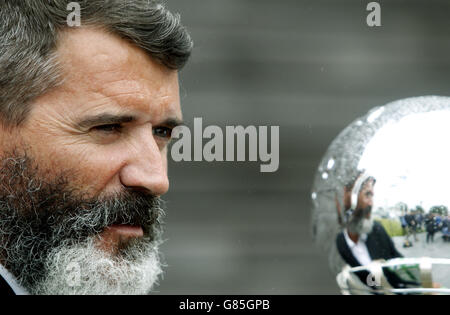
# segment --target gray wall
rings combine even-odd
[[[446,0],[396,0],[382,1],[382,28],[367,28],[365,7],[369,1],[351,0],[167,0],[169,8],[181,13],[183,22],[192,33],[196,46],[191,62],[182,72],[183,109],[186,121],[191,124],[194,117],[203,117],[204,125],[280,125],[280,170],[272,174],[260,174],[258,163],[204,163],[194,162],[170,163],[171,192],[167,195],[166,242],[163,248],[168,266],[158,292],[165,294],[299,294],[314,293],[333,294],[338,292],[324,254],[319,252],[312,243],[310,231],[310,188],[316,168],[328,145],[341,129],[372,107],[406,97],[431,94],[450,95],[450,2]]]

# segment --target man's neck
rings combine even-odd
[[[354,234],[350,232],[347,230],[348,235],[351,240],[356,244],[357,244],[359,240],[359,236],[358,234]]]

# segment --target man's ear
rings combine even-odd
[[[17,127],[13,125],[4,123],[3,118],[0,118],[0,156],[3,156],[4,153],[10,151],[15,148],[19,147],[21,142],[20,139],[20,127]]]
[[[351,197],[352,189],[347,187],[344,187],[344,203],[345,210],[347,210],[351,208]]]

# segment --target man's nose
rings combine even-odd
[[[122,185],[128,188],[132,188],[146,191],[155,196],[159,196],[165,194],[169,188],[169,182],[167,174],[167,160],[166,153],[161,151],[154,138],[152,132],[147,129],[140,133],[130,141],[128,148],[126,164],[122,168],[120,172],[120,178]]]

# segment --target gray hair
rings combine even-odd
[[[0,120],[4,127],[18,126],[25,120],[30,109],[29,103],[35,98],[62,83],[62,78],[58,69],[56,50],[59,35],[61,30],[68,28],[67,17],[71,12],[66,8],[70,1],[66,0],[1,0],[0,5]],[[80,0],[82,26],[97,26],[118,35],[146,51],[152,58],[171,69],[178,70],[182,68],[189,58],[193,47],[193,43],[187,30],[180,24],[180,18],[178,14],[173,14],[157,1],[149,0]]]

